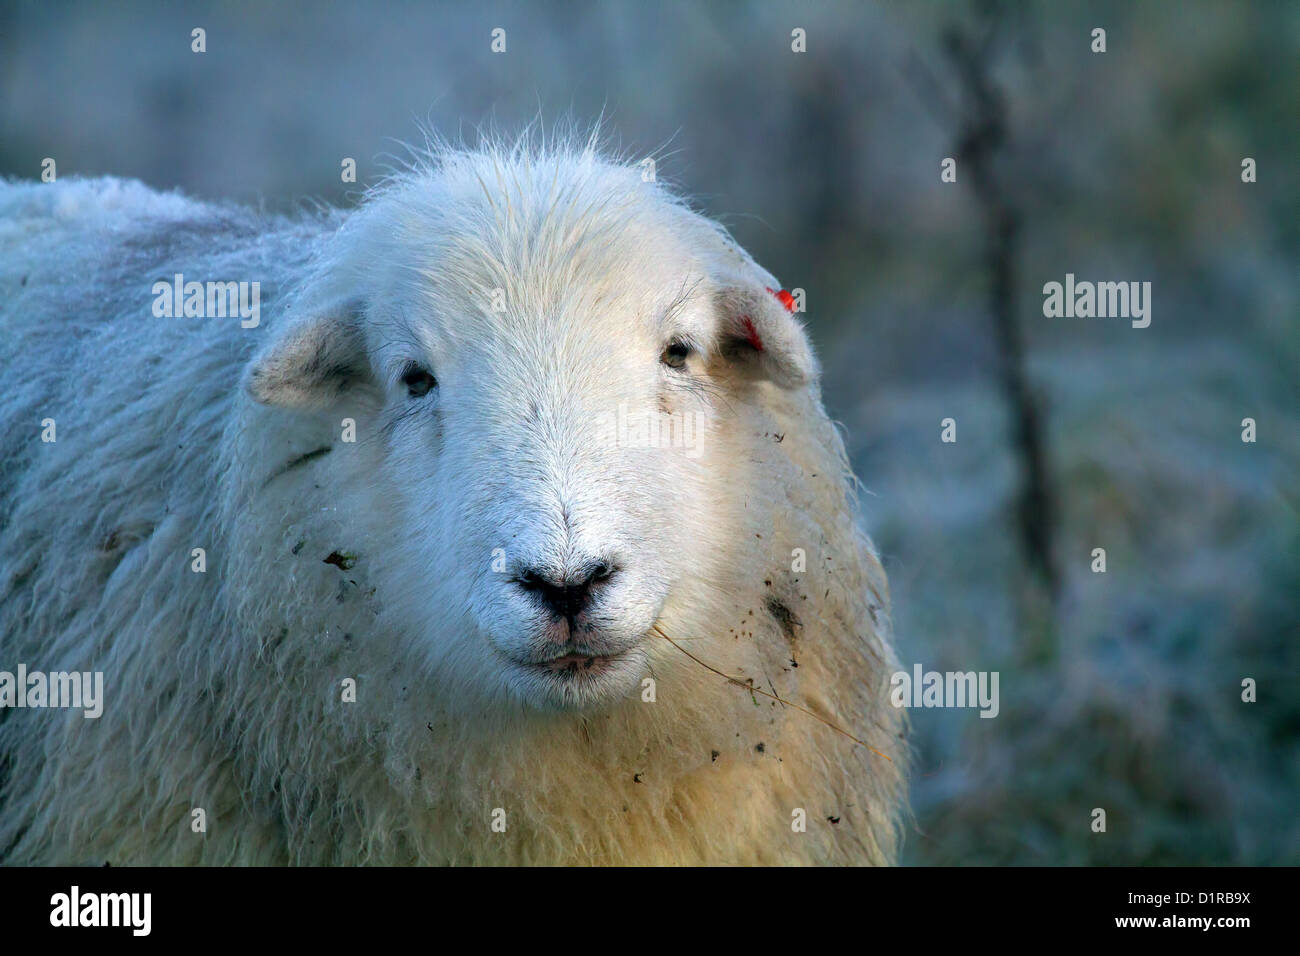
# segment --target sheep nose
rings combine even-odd
[[[552,572],[538,568],[526,568],[517,573],[516,581],[525,590],[535,594],[554,615],[571,621],[587,607],[600,584],[610,578],[616,570],[611,563],[599,561],[584,566],[576,572],[559,577]]]

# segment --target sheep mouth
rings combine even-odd
[[[544,709],[579,710],[610,705],[625,697],[639,682],[646,666],[644,651],[634,646],[613,653],[601,654],[580,651],[567,653],[541,661],[532,661],[510,658],[513,674],[510,684],[529,702]]]
[[[627,658],[627,651],[610,654],[571,653],[539,662],[531,662],[525,665],[550,675],[561,678],[580,679],[585,676],[598,676],[607,672]]]

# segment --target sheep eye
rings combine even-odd
[[[660,360],[663,364],[671,368],[678,369],[685,368],[687,358],[691,353],[692,349],[688,344],[675,338],[666,347],[661,355]]]
[[[406,386],[409,396],[416,398],[424,396],[432,389],[437,387],[437,381],[428,369],[417,365],[410,365],[403,374],[401,381]]]

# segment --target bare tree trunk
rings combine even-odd
[[[999,359],[996,375],[1006,402],[1022,479],[1016,504],[1019,537],[1027,564],[1044,589],[1050,604],[1054,604],[1059,590],[1059,573],[1052,548],[1056,522],[1056,498],[1050,477],[1045,435],[1038,404],[1027,378],[1022,331],[1019,324],[1018,273],[1021,215],[1004,185],[1006,166],[1006,107],[1001,91],[992,83],[990,47],[1000,25],[989,20],[985,38],[979,40],[954,28],[945,33],[945,48],[961,82],[965,101],[955,154],[972,182],[986,219],[986,264],[990,278],[989,303]]]

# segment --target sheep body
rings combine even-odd
[[[646,536],[646,555],[679,564],[656,626],[710,666],[808,709],[861,738],[875,753],[800,712],[717,677],[652,631],[645,639],[646,683],[612,705],[571,710],[531,707],[495,686],[466,594],[479,593],[454,575],[422,575],[431,542],[415,540],[403,476],[416,460],[375,385],[296,403],[266,384],[281,371],[275,344],[323,305],[356,292],[403,305],[389,314],[372,304],[363,333],[373,355],[421,333],[408,313],[478,300],[485,260],[511,304],[537,315],[552,301],[637,304],[686,287],[673,279],[688,261],[777,285],[719,230],[637,171],[578,148],[491,147],[443,153],[383,188],[357,212],[288,217],[201,202],[114,178],[0,186],[0,353],[8,380],[0,422],[0,667],[104,672],[105,712],[0,709],[0,859],[14,863],[705,863],[890,862],[895,858],[905,765],[901,717],[886,700],[892,662],[886,577],[853,517],[851,478],[840,437],[821,407],[811,355],[800,352],[798,326],[764,326],[769,354],[789,348],[791,369],[731,380],[722,353],[712,354],[727,401],[709,397],[708,450],[680,466],[690,492],[663,488],[690,527]],[[155,282],[187,279],[259,282],[261,317],[255,326],[234,317],[157,317]],[[440,332],[494,343],[481,368],[513,368],[529,356],[495,331],[505,321],[485,305]],[[590,327],[596,308],[569,340],[577,357],[592,337],[617,352],[618,330]],[[490,506],[451,485],[470,521],[497,522]],[[39,440],[45,419],[54,419],[57,441]]]

